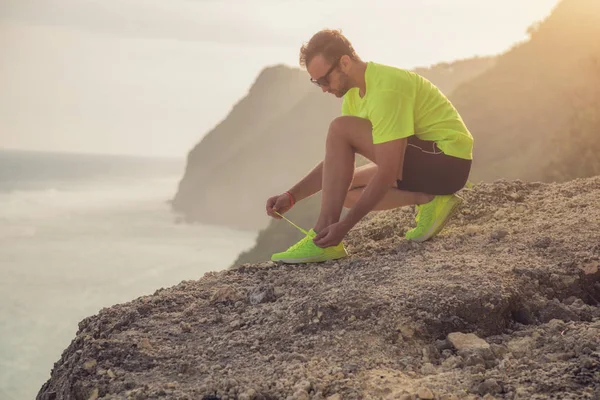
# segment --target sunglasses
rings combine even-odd
[[[331,73],[337,66],[340,60],[341,59],[337,59],[323,76],[317,79],[312,79],[311,77],[310,81],[314,84],[319,87],[328,86],[329,82],[328,77]]]

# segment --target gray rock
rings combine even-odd
[[[490,345],[484,340],[480,338],[476,335],[472,333],[467,334],[459,332],[455,332],[448,334],[448,339],[455,348],[460,351],[465,350],[469,351],[470,350],[489,349]]]
[[[418,398],[424,400],[432,400],[435,398],[434,394],[429,388],[425,387],[422,387],[418,389],[416,395],[417,393]]]
[[[220,288],[214,292],[210,299],[210,304],[225,303],[229,303],[233,304],[237,301],[243,299],[243,294],[237,289],[230,285]]]
[[[501,239],[507,236],[508,235],[508,231],[504,229],[498,229],[493,232],[492,231],[491,237],[492,239],[497,240]]]
[[[277,297],[275,293],[274,287],[270,285],[260,285],[250,290],[248,297],[249,302],[254,305],[262,303],[270,302],[275,301]]]
[[[479,385],[477,390],[480,395],[482,396],[489,393],[490,394],[496,394],[501,392],[501,388],[500,386],[495,379],[487,379]]]
[[[535,248],[539,248],[543,249],[547,248],[552,244],[552,240],[550,237],[546,236],[542,236],[536,239],[535,239],[532,246]]]

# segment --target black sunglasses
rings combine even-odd
[[[329,82],[328,77],[331,73],[337,66],[340,60],[341,59],[337,59],[323,76],[317,79],[312,79],[311,77],[310,81],[314,84],[319,87],[328,86]]]

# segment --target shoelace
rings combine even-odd
[[[430,223],[435,217],[436,215],[436,211],[437,205],[433,205],[432,207],[423,208],[419,214],[418,215],[418,222],[420,223],[422,222],[426,224]]]
[[[310,238],[307,234],[307,236],[286,250],[289,251],[294,251],[300,248],[305,246],[308,240],[310,240]]]
[[[293,226],[303,233],[308,236],[309,234],[309,232],[301,228],[279,213],[276,211],[273,212],[278,215],[288,222]]]
[[[301,228],[282,215],[276,211],[273,212],[278,215],[288,222],[293,226],[299,230],[306,235],[306,237],[289,248],[287,251],[291,251],[295,250],[300,247],[304,246],[305,242],[309,237],[309,232]]]

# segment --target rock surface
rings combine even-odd
[[[402,235],[415,223],[411,207],[370,214],[351,231],[345,241],[351,256],[335,262],[292,266],[269,263],[243,264],[225,271],[208,273],[196,281],[185,281],[176,286],[105,309],[81,322],[76,336],[55,365],[50,378],[39,391],[38,399],[405,399],[599,399],[600,391],[600,176],[558,184],[505,181],[477,185],[460,193],[466,202],[444,231],[432,240],[421,244],[407,242]]]

